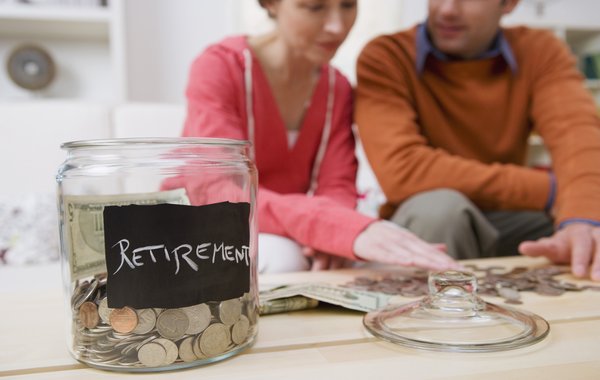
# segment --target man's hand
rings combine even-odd
[[[578,277],[585,277],[589,271],[591,279],[595,281],[600,281],[600,227],[595,227],[585,223],[573,223],[558,231],[550,237],[540,239],[536,241],[527,241],[520,244],[519,251],[524,255],[536,257],[543,256],[555,263],[560,264],[571,264],[573,274]]]

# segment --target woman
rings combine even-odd
[[[265,35],[229,38],[208,48],[193,63],[187,90],[188,112],[183,136],[221,137],[249,140],[253,143],[253,156],[260,174],[260,187],[258,197],[259,245],[259,269],[262,273],[339,267],[344,259],[362,260],[393,264],[412,265],[438,270],[457,267],[456,263],[436,247],[422,241],[407,231],[388,222],[373,219],[354,211],[357,196],[355,187],[356,163],[352,130],[352,90],[347,80],[328,64],[352,27],[357,13],[357,0],[258,0],[276,22],[275,30]]]

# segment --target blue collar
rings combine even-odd
[[[425,22],[417,26],[416,43],[416,68],[418,73],[421,75],[425,67],[426,58],[429,54],[433,55],[436,59],[443,61],[453,60],[435,47],[430,40],[427,31]],[[511,48],[502,31],[499,31],[491,48],[476,58],[479,59],[485,59],[501,55],[511,69],[513,74],[517,72],[518,66]]]

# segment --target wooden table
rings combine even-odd
[[[370,335],[362,325],[363,313],[326,305],[316,309],[261,317],[258,338],[254,346],[243,353],[225,361],[192,369],[138,376],[150,376],[154,379],[375,379],[533,379],[600,379],[600,292],[587,290],[582,292],[570,292],[558,297],[541,296],[527,291],[523,296],[524,305],[519,306],[542,316],[550,322],[552,332],[542,342],[525,348],[495,353],[449,353],[414,350],[382,341]],[[19,379],[108,379],[133,376],[93,369],[72,359],[66,349],[66,314],[63,297],[60,287],[38,290],[14,290],[0,287],[0,377],[7,376]],[[287,283],[321,281],[343,284],[362,272],[357,270],[335,271],[261,276],[262,283]],[[520,257],[471,261],[483,266],[492,265],[538,267],[546,264],[545,260]],[[4,276],[8,268],[1,268],[0,276]],[[492,298],[488,301],[500,303],[499,299]],[[53,267],[58,277],[58,267]]]

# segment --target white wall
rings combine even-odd
[[[0,58],[6,58],[9,50],[20,42],[30,41],[39,43],[48,49],[56,59],[58,68],[57,80],[52,86],[38,96],[50,98],[75,98],[119,103],[123,101],[140,101],[185,103],[184,91],[191,62],[207,45],[233,34],[256,34],[266,32],[272,25],[264,10],[259,7],[256,0],[110,0],[114,11],[107,24],[101,24],[100,28],[110,29],[110,34],[103,32],[91,37],[82,37],[80,32],[94,30],[94,23],[86,23],[73,34],[59,31],[70,25],[71,21],[60,21],[55,28],[46,28],[61,37],[30,32],[32,26],[46,25],[47,21],[37,22],[34,18],[27,21],[4,15],[0,7]],[[356,25],[332,62],[355,83],[355,59],[365,43],[377,35],[407,28],[425,19],[427,0],[359,0],[359,13]],[[519,7],[506,21],[511,24],[535,22],[538,26],[564,24],[569,26],[578,25],[588,30],[565,30],[562,35],[581,52],[596,52],[600,43],[600,0],[521,0]],[[28,99],[36,96],[11,84],[3,69],[0,73],[0,100]],[[543,16],[536,15],[535,3],[542,1],[547,3]]]
[[[126,23],[128,52],[129,99],[136,101],[184,102],[184,92],[189,66],[194,58],[208,44],[231,34],[257,34],[266,32],[274,26],[256,0],[221,0],[217,1],[195,0],[126,0]],[[420,19],[424,11],[425,0],[359,0],[359,15],[355,26],[344,45],[340,49],[333,63],[354,82],[355,60],[363,45],[376,35],[391,32]]]
[[[128,78],[128,94],[130,100],[143,101],[182,102],[189,67],[194,57],[208,44],[234,32],[235,16],[234,3],[240,0],[220,0],[216,1],[196,0],[125,0],[125,30],[127,37],[127,48],[126,55]]]

